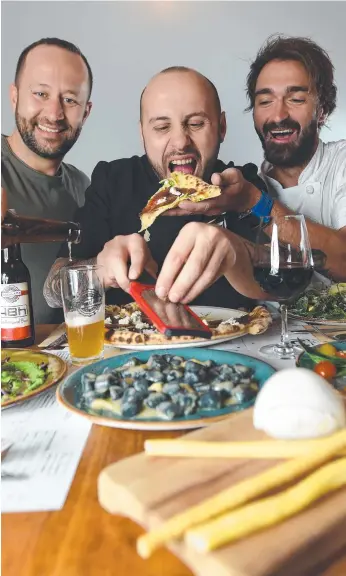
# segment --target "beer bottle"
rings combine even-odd
[[[19,243],[14,245],[1,249],[1,261],[2,259],[0,296],[1,304],[1,345],[5,348],[13,347],[18,348],[26,347],[34,344],[35,335],[31,293],[31,283],[29,270],[22,260],[20,247]]]
[[[12,211],[8,210],[1,225],[1,234],[2,248],[6,248],[15,244],[26,243],[61,242],[66,241],[72,243],[79,243],[81,232],[79,224],[72,222],[66,222],[54,220],[31,217],[19,215]]]

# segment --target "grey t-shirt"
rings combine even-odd
[[[84,204],[84,193],[90,182],[87,176],[72,165],[62,163],[57,174],[53,176],[43,174],[29,167],[13,153],[7,141],[6,136],[2,135],[1,145],[2,153],[2,187],[7,191],[8,207],[14,209],[18,214],[52,219],[64,221],[73,221],[75,210]],[[35,244],[21,245],[22,259],[29,269],[31,277],[33,303],[35,323],[55,323],[63,320],[61,310],[49,308],[43,296],[43,285],[50,269],[56,258],[60,247],[60,243],[51,243]]]

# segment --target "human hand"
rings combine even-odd
[[[179,302],[186,303],[192,300],[225,273],[235,262],[236,256],[229,236],[226,231],[218,227],[207,224],[192,222],[183,227],[170,250],[164,262],[156,284],[156,293],[159,298],[168,297],[171,302]]]
[[[240,170],[233,168],[228,168],[221,173],[214,173],[211,178],[212,185],[220,186],[222,195],[196,203],[186,200],[180,203],[178,207],[167,211],[162,215],[173,216],[186,216],[194,214],[212,216],[219,215],[225,212],[231,211],[242,212],[254,206],[260,200],[261,192],[256,187],[244,178]]]
[[[156,277],[158,267],[151,255],[146,242],[140,234],[132,234],[131,235],[117,236],[105,244],[103,250],[97,255],[97,264],[103,266],[103,280],[105,288],[110,287],[119,287],[126,291],[129,289],[130,281],[135,280],[140,276],[144,269],[148,271],[152,276]]]

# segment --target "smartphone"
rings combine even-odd
[[[136,281],[130,282],[130,293],[140,308],[150,319],[159,331],[167,336],[190,336],[211,339],[212,333],[208,326],[204,324],[200,318],[186,305],[179,303],[173,303],[168,300],[162,300],[157,297],[154,284],[143,284]]]

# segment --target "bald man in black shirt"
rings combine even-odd
[[[80,261],[96,262],[103,266],[103,278],[109,303],[123,304],[131,299],[127,293],[130,281],[138,278],[144,269],[154,275],[159,272],[156,287],[157,295],[162,298],[168,296],[170,300],[231,307],[251,307],[252,301],[248,298],[259,298],[264,295],[253,278],[251,259],[252,244],[239,235],[253,239],[254,221],[250,217],[242,218],[261,196],[262,181],[258,177],[255,165],[247,165],[242,170],[234,168],[233,162],[226,165],[218,159],[219,148],[226,134],[226,120],[215,88],[211,82],[199,73],[190,69],[175,67],[162,72],[152,79],[141,95],[141,135],[146,152],[145,156],[99,163],[94,170],[90,187],[87,191],[85,206],[77,212],[74,219],[82,224],[83,236],[82,244],[73,247],[73,257]],[[199,177],[222,187],[222,193],[219,197],[200,203],[203,214],[191,214],[191,202],[183,203],[175,210],[168,211],[158,218],[150,228],[150,239],[147,243],[138,232],[140,225],[139,213],[160,186],[159,182],[176,170]],[[46,280],[44,293],[49,306],[61,306],[59,271],[67,262],[67,254],[64,248]],[[210,225],[217,215],[222,226]]]

